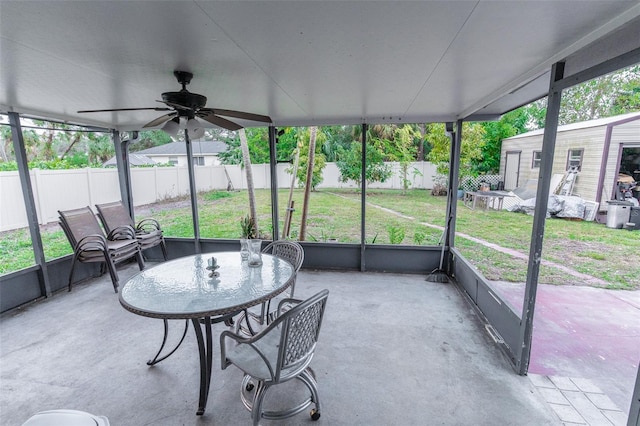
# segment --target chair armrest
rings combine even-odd
[[[155,231],[162,231],[159,223],[156,219],[148,218],[142,220],[137,224],[135,229],[137,233],[147,233]]]
[[[228,338],[235,341],[237,345],[245,345],[249,347],[257,353],[267,367],[272,378],[274,377],[274,373],[273,368],[268,360],[261,350],[253,343],[262,337],[263,332],[249,338],[244,337],[227,330],[222,332],[220,335],[221,361],[221,367],[223,370],[233,363],[227,360],[226,351],[226,338]],[[273,327],[268,327],[265,331],[270,329]]]
[[[131,226],[128,225],[115,228],[108,234],[107,239],[112,241],[117,240],[126,240],[135,239],[135,231]]]
[[[103,235],[88,235],[80,240],[74,250],[75,252],[88,251],[93,250],[108,251],[107,241]]]

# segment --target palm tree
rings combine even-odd
[[[305,183],[305,189],[303,203],[299,240],[304,241],[306,237],[306,223],[310,193],[313,183],[313,174],[315,153],[317,129],[316,125],[309,128],[310,135],[307,167],[307,171]]]
[[[257,235],[260,235],[257,217],[257,212],[256,208],[254,184],[253,180],[251,162],[245,129],[240,129],[239,132],[240,142],[242,153],[243,163],[246,175],[249,200],[250,216],[253,220]]]

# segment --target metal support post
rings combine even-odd
[[[361,265],[360,269],[362,272],[366,271],[366,252],[365,254],[366,246],[366,171],[367,163],[366,159],[367,147],[367,135],[368,125],[364,122],[362,125],[362,136],[361,165],[361,242]]]
[[[457,210],[457,191],[459,180],[460,159],[462,135],[462,120],[457,120],[455,130],[451,135],[450,163],[448,196],[447,205],[447,221],[446,225],[447,231],[443,244],[450,248],[454,247],[455,241],[455,226]],[[448,266],[444,269],[449,272]],[[449,265],[449,261],[445,263]],[[450,126],[453,127],[453,122]]]
[[[11,129],[13,143],[22,191],[24,203],[28,221],[35,262],[40,268],[40,274],[39,281],[41,289],[41,293],[47,297],[51,296],[52,292],[51,288],[40,230],[33,190],[29,173],[28,164],[19,114],[14,112],[9,112],[8,116]]]
[[[272,237],[275,242],[279,237],[279,226],[278,203],[278,191],[277,168],[277,143],[276,128],[273,126],[269,126],[269,130],[268,134],[269,138],[270,160],[271,200],[272,226]]]
[[[121,140],[119,131],[115,130],[112,130],[112,138],[115,149],[116,164],[118,173],[120,189],[121,199],[135,224],[134,207],[132,195],[129,153],[129,140]],[[137,139],[137,132],[135,132],[135,136]]]
[[[195,179],[192,146],[188,132],[185,128],[185,140],[187,157],[187,161],[189,177],[190,194],[193,225],[194,233],[195,253],[197,254],[201,253],[199,223],[199,219],[197,201],[197,189]]]
[[[526,284],[520,328],[520,353],[516,360],[516,368],[519,375],[526,375],[529,363],[533,328],[533,321],[540,265],[542,257],[544,231],[552,171],[562,90],[556,86],[556,82],[561,81],[564,73],[564,63],[560,62],[553,65],[551,75],[550,87],[548,97],[539,176],[529,255]]]

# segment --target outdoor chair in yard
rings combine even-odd
[[[278,258],[286,260],[293,265],[294,273],[291,284],[288,290],[284,293],[284,297],[290,298],[294,297],[294,293],[296,281],[297,273],[300,269],[304,260],[304,249],[298,242],[285,240],[279,240],[269,243],[261,252],[270,254]],[[259,311],[253,311],[245,309],[241,315],[237,320],[237,330],[241,328],[244,333],[252,336],[259,327],[269,323],[275,316],[276,312],[270,312],[271,300],[261,304]],[[252,326],[251,322],[255,323]]]
[[[71,291],[73,274],[76,262],[102,262],[101,272],[103,273],[105,264],[109,271],[115,292],[117,293],[119,281],[115,266],[116,264],[129,259],[135,257],[138,263],[140,270],[144,270],[144,262],[139,244],[134,231],[130,226],[115,228],[105,237],[104,233],[91,209],[87,206],[83,208],[65,211],[59,211],[60,224],[64,231],[74,251],[69,280],[69,291]]]
[[[320,417],[320,405],[315,374],[309,366],[314,354],[329,292],[325,289],[304,301],[293,299],[283,299],[279,304],[276,318],[261,332],[250,338],[227,331],[221,332],[220,339],[222,370],[233,364],[245,373],[241,385],[241,399],[246,408],[251,411],[253,424],[257,426],[261,418],[274,420],[287,418],[297,414],[315,403],[315,408],[310,411],[311,418],[317,421]],[[279,411],[267,411],[262,408],[268,388],[298,378],[310,392],[310,396],[294,407]]]
[[[98,215],[106,231],[109,232],[120,227],[129,226],[133,228],[142,250],[160,245],[165,262],[167,259],[167,252],[162,230],[159,223],[154,219],[150,218],[144,219],[135,224],[124,205],[120,200],[115,202],[100,204],[96,204]]]

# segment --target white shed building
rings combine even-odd
[[[552,173],[565,175],[572,166],[577,167],[578,172],[572,193],[586,200],[599,203],[602,211],[607,209],[605,201],[615,199],[619,174],[627,175],[640,182],[640,112],[627,114],[584,122],[575,123],[558,127]],[[537,180],[539,174],[544,130],[541,129],[502,140],[500,174],[504,177],[505,189],[511,190],[531,180]],[[640,196],[639,192],[634,192],[635,197]]]

